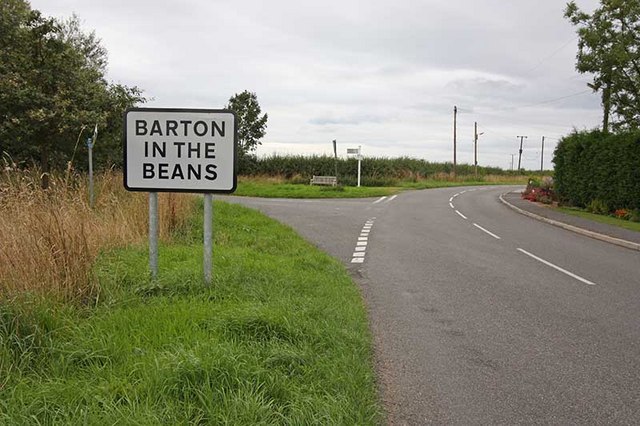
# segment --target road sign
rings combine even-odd
[[[132,108],[125,111],[124,138],[124,185],[127,190],[154,192],[158,191],[212,193],[229,193],[234,191],[237,183],[236,166],[237,123],[235,114],[228,110],[152,108]]]
[[[355,154],[355,155],[359,154],[359,149],[356,149],[348,148],[347,151],[348,156],[350,154]]]

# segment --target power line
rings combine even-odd
[[[554,56],[561,51],[567,46],[571,43],[578,39],[576,38],[578,37],[573,37],[573,38],[565,43],[549,55],[540,60],[535,66],[524,72],[527,73],[527,74],[537,69],[546,61]]]
[[[523,108],[541,105],[555,102],[573,97],[581,95],[592,92],[591,88],[583,91],[568,95],[557,98],[547,100],[534,103],[530,104],[520,105],[521,106],[512,107],[512,109]]]

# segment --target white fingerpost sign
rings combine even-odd
[[[145,191],[150,193],[150,219],[149,223],[150,239],[149,261],[151,273],[154,278],[157,274],[157,232],[158,226],[157,192],[179,192],[204,193],[205,212],[204,229],[204,279],[208,285],[212,278],[212,193],[230,193],[235,191],[237,183],[236,165],[237,137],[237,118],[231,110],[159,108],[129,108],[124,115],[124,187],[130,191]]]
[[[355,148],[348,148],[347,151],[347,155],[356,155],[358,162],[357,183],[357,187],[360,187],[361,181],[361,162],[362,160],[361,147],[360,145],[357,149]]]

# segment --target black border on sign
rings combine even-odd
[[[126,109],[123,115],[123,183],[126,190],[140,192],[166,192],[189,193],[233,193],[237,188],[237,171],[238,159],[237,150],[238,122],[236,113],[228,109],[209,109],[187,108],[162,108],[140,107],[132,107]],[[231,113],[234,117],[233,154],[233,181],[232,188],[228,190],[203,190],[181,189],[159,188],[147,188],[129,187],[127,180],[127,114],[134,111],[151,112],[183,112],[206,113]]]

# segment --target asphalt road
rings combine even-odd
[[[585,237],[522,216],[498,202],[498,196],[510,188],[494,187],[488,188],[456,188],[406,192],[394,198],[350,200],[272,200],[230,197],[225,199],[254,207],[296,229],[300,234],[345,263],[361,287],[368,307],[375,343],[380,385],[390,425],[454,424],[640,424],[640,253]]]

